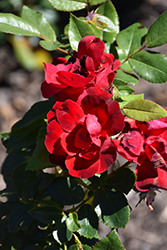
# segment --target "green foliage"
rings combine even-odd
[[[70,17],[69,30],[69,38],[70,44],[73,49],[77,51],[79,42],[84,36],[89,35],[95,35],[93,30],[89,24],[83,20],[81,20],[73,15],[71,13]]]
[[[117,43],[123,51],[127,57],[131,56],[133,54],[138,51],[142,44],[142,39],[147,33],[147,29],[144,27],[139,23],[135,23],[119,33],[117,36]]]
[[[111,1],[106,1],[104,4],[100,5],[101,6],[97,9],[97,13],[100,14],[97,18],[97,27],[101,23],[103,30],[102,40],[105,41],[112,43],[113,43],[116,37],[116,35],[119,31],[119,18],[114,6]],[[102,15],[104,16],[99,16]]]
[[[150,82],[157,83],[162,83],[167,81],[167,57],[166,57],[162,54],[149,51],[142,51],[134,55],[130,58],[128,60],[131,66],[136,73],[141,77],[145,79]]]
[[[68,11],[66,12],[81,10],[79,9],[84,9],[86,6],[86,1],[82,0],[84,1],[70,0],[71,1],[67,0],[48,0],[54,8],[60,11]]]
[[[40,32],[39,31],[35,26],[30,24],[30,23],[25,20],[24,20],[20,17],[16,16],[12,14],[1,13],[0,16],[0,31],[7,33],[16,34],[16,35],[33,36],[40,36]]]
[[[96,212],[99,218],[105,225],[110,227],[113,228],[125,227],[129,220],[129,209],[127,201],[125,197],[121,192],[113,191],[107,188],[102,188],[104,189],[100,189],[95,193],[94,202],[95,212]]]
[[[150,48],[163,45],[163,44],[167,43],[167,29],[166,25],[167,19],[167,11],[163,13],[162,14],[158,19],[154,22],[150,28],[146,37],[145,38],[145,43],[148,48]]]
[[[135,100],[134,100],[125,105],[123,108],[124,113],[131,118],[141,121],[148,121],[161,118],[167,116],[167,111],[157,104],[149,100],[137,99]]]
[[[52,164],[49,159],[49,155],[44,143],[46,132],[46,115],[52,108],[55,102],[52,97],[49,100],[36,103],[31,108],[12,128],[10,132],[1,133],[0,138],[8,154],[2,166],[2,172],[6,188],[0,192],[0,196],[6,196],[8,201],[0,203],[0,225],[3,230],[0,234],[0,241],[4,249],[44,249],[61,250],[65,249],[74,250],[95,250],[102,249],[107,250],[124,249],[117,234],[116,228],[125,227],[129,220],[130,211],[126,196],[133,188],[137,177],[127,164],[114,170],[113,166],[103,174],[98,174],[88,179],[80,179],[69,176],[68,171],[60,165]],[[148,51],[143,49],[160,46],[167,42],[167,12],[163,13],[152,25],[148,31],[139,23],[135,23],[123,30],[119,31],[119,18],[115,8],[110,0],[48,0],[48,5],[52,5],[56,10],[69,12],[83,9],[84,17],[79,17],[79,12],[75,15],[70,13],[70,19],[62,34],[57,39],[55,30],[47,20],[44,15],[26,6],[22,7],[21,17],[7,13],[0,13],[0,31],[7,33],[24,36],[35,36],[40,38],[39,43],[42,48],[49,51],[59,50],[69,56],[73,50],[77,51],[79,41],[86,35],[93,35],[103,40],[105,44],[105,51],[112,54],[121,61],[120,69],[117,70],[111,88],[113,92],[113,99],[117,101],[126,116],[141,121],[148,121],[167,116],[167,111],[157,104],[144,98],[143,94],[134,94],[133,86],[138,83],[138,75],[149,82],[158,83],[167,82],[167,57],[159,53]],[[101,240],[98,233],[99,225],[99,220],[107,226],[111,228],[111,232]],[[98,5],[94,11],[90,12],[94,5]]]
[[[100,249],[107,250],[116,250],[114,249],[120,250],[124,250],[124,248],[116,232],[116,230],[112,230],[112,232],[107,235],[108,236],[104,238],[91,249],[94,250],[102,250]]]

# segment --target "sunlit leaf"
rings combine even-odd
[[[138,99],[130,102],[123,107],[123,111],[128,117],[141,121],[148,121],[161,118],[167,116],[167,111],[164,109],[159,105],[149,100],[139,99]]]
[[[134,53],[141,47],[142,43],[142,39],[147,33],[147,29],[139,23],[134,23],[134,24],[123,30],[117,35],[117,39],[116,39],[118,46],[122,48],[122,49],[125,53],[127,57],[132,55]]]
[[[95,35],[92,28],[91,27],[88,23],[78,18],[71,14],[70,16],[69,33],[69,37],[70,43],[72,48],[77,51],[79,42],[84,36],[89,35]]]
[[[166,58],[163,54],[145,51],[142,51],[138,53],[129,58],[128,61],[135,72],[141,77],[150,82],[155,83],[162,83],[167,81],[167,56]]]
[[[41,37],[46,39],[47,40],[55,42],[56,41],[56,37],[55,33],[53,29],[43,14],[39,13],[34,10],[31,9],[26,6],[23,6],[22,12],[22,16],[23,20],[24,20],[33,25],[39,30],[40,34]]]
[[[102,188],[104,189],[99,189],[95,194],[94,203],[95,211],[102,222],[106,225],[112,228],[126,227],[125,226],[129,220],[129,207],[127,201],[125,197],[122,193],[112,191],[106,188]]]
[[[117,230],[112,230],[112,232],[110,233],[95,245],[92,249],[93,250],[103,250],[101,249],[106,250],[124,250],[124,248],[120,240],[116,231]]]
[[[7,33],[16,34],[16,35],[33,36],[39,36],[40,34],[39,30],[33,25],[25,20],[21,19],[23,18],[17,16],[13,14],[0,13],[0,31]]]
[[[162,44],[167,43],[167,24],[166,26],[167,20],[167,11],[166,11],[160,15],[158,19],[152,24],[145,39],[145,43],[147,47],[150,47],[148,48],[164,45]]]
[[[66,12],[81,10],[79,9],[84,9],[86,6],[87,5],[85,1],[69,0],[48,0],[54,8],[60,11],[68,11]]]

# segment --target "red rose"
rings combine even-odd
[[[97,173],[101,173],[107,170],[116,160],[116,148],[109,136],[119,133],[124,128],[124,119],[117,102],[112,100],[108,101],[99,97],[98,95],[90,95],[83,98],[81,104],[68,99],[64,102],[57,102],[47,116],[48,121],[47,132],[45,143],[47,149],[51,155],[51,159],[55,162],[57,156],[64,156],[64,163],[69,172],[70,175],[82,178],[88,178]]]
[[[72,99],[76,101],[79,96],[84,92],[84,90],[95,85],[108,91],[111,84],[114,78],[115,74],[115,70],[119,68],[120,64],[121,64],[119,60],[115,60],[113,54],[106,54],[104,51],[104,44],[102,40],[91,35],[89,35],[81,39],[78,46],[78,53],[74,52],[73,56],[67,61],[66,59],[62,58],[58,58],[53,61],[53,64],[45,64],[45,78],[42,84],[41,88],[43,97],[47,98],[55,94],[55,100],[64,101],[68,98]]]
[[[126,124],[122,134],[114,141],[117,147],[119,154],[130,161],[138,163],[135,173],[137,174],[136,188],[141,191],[146,192],[152,188],[156,188],[167,189],[167,170],[166,166],[167,162],[167,119],[163,118],[151,121],[145,122],[140,122],[129,118],[125,118]]]

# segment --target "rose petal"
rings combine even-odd
[[[114,144],[110,139],[108,136],[106,140],[104,140],[104,141],[101,148],[100,153],[100,167],[98,171],[98,173],[101,173],[107,170],[115,161],[117,156],[116,149],[115,145]]]
[[[98,171],[100,163],[100,161],[97,156],[97,158],[91,161],[89,160],[85,160],[79,157],[73,157],[67,156],[65,162],[65,164],[68,170],[69,170],[69,174],[72,176],[84,179],[87,178],[89,178],[95,175]]]
[[[104,51],[105,46],[103,41],[101,39],[97,38],[94,37],[96,36],[89,35],[84,37],[83,37],[79,43],[78,48],[78,55],[77,53],[79,60],[82,56],[86,55],[92,58],[93,59],[95,68],[99,65],[102,59],[102,58]]]
[[[50,122],[47,127],[47,133],[45,137],[46,137],[45,141],[45,145],[48,151],[52,154],[54,151],[54,146],[56,142],[59,139],[60,135],[64,132],[63,131],[60,125],[54,120]]]
[[[56,110],[56,114],[58,121],[63,129],[67,132],[71,132],[74,128],[79,122],[79,121],[83,116],[84,118],[84,113],[82,109],[79,104],[71,100],[67,100],[62,104],[62,108]]]
[[[137,176],[136,187],[139,191],[145,192],[149,190],[151,188],[149,187],[154,187],[163,189],[167,190],[167,170],[165,169],[159,168],[155,169],[152,164],[147,157],[145,160],[140,166],[138,165],[136,170],[135,172]]]

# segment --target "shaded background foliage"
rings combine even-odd
[[[11,36],[0,33],[1,34],[0,41],[1,46],[0,49],[0,132],[8,131],[13,123],[23,116],[33,103],[43,99],[39,88],[43,78],[43,70],[42,61],[51,60],[51,56],[60,56],[59,52],[46,53],[40,48],[36,46],[36,42],[35,39],[17,40],[17,44],[20,44],[20,49],[22,45],[24,52],[26,48],[32,51],[32,58],[22,58],[22,55],[18,54],[18,49],[15,42],[11,40]],[[167,240],[166,236],[167,228],[167,203],[166,194],[164,191],[162,194],[156,197],[155,205],[155,210],[151,212],[147,209],[146,205],[143,202],[136,210],[134,207],[138,200],[138,197],[132,193],[129,196],[129,201],[132,208],[131,218],[125,229],[119,229],[119,234],[126,249],[130,250],[132,249],[165,250],[167,247]],[[135,22],[140,22],[148,28],[156,19],[161,13],[167,9],[167,4],[165,0],[126,0],[114,0],[112,1],[115,6],[119,16],[121,29],[125,28]],[[166,84],[157,84],[152,87],[153,84],[150,84],[142,79],[136,87],[136,92],[138,93],[145,92],[145,98],[153,100],[165,107],[167,106],[167,101],[166,97],[167,93],[167,89]],[[44,0],[39,1],[27,0],[22,2],[30,7],[34,6],[36,10],[47,8],[52,12],[48,12],[53,18],[52,24],[56,30],[56,33],[61,30],[68,21],[69,17],[68,13],[58,13]],[[0,5],[0,12],[11,12],[18,14],[21,8],[19,0],[12,1],[1,0]],[[0,162],[2,162],[5,156],[4,150],[0,144]],[[101,236],[105,235],[108,229],[106,226],[105,228],[101,228]],[[167,55],[166,51],[167,45],[164,45],[161,52]],[[0,185],[4,185],[3,179],[0,179]],[[31,65],[35,57],[36,59],[36,64]],[[77,14],[81,16],[81,11]],[[25,62],[29,60],[29,63]]]

